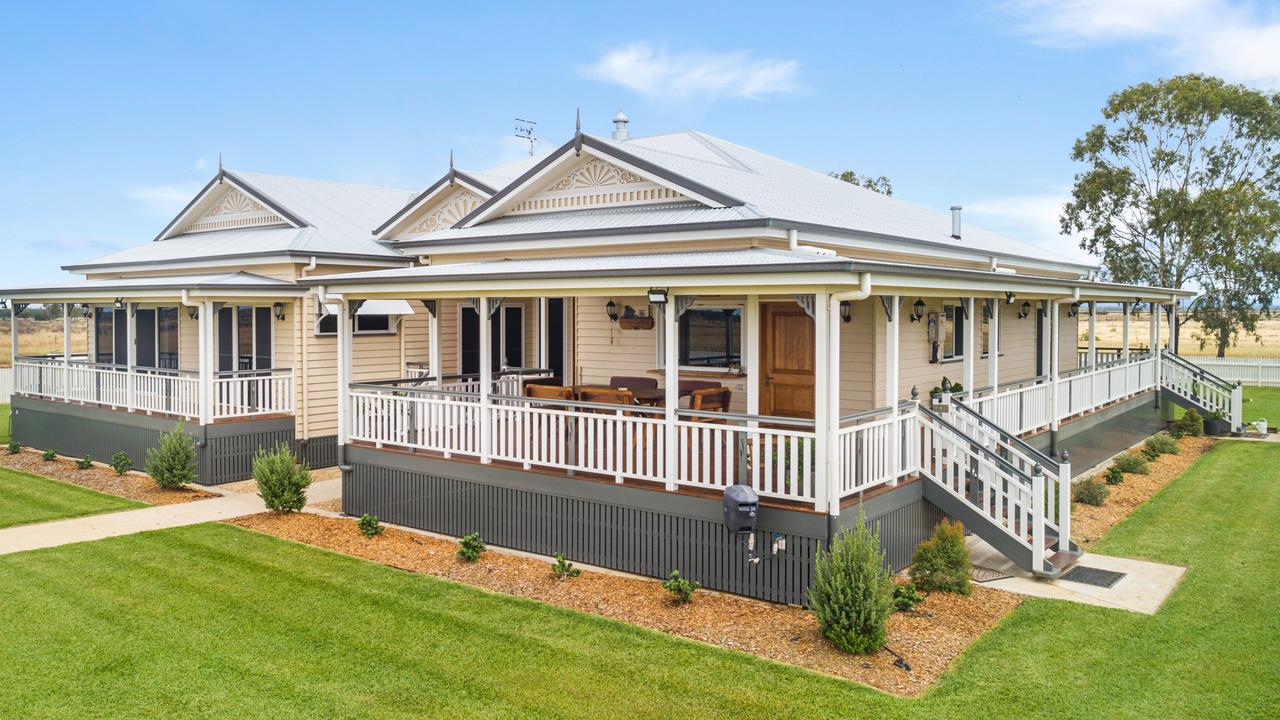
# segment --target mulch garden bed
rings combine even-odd
[[[1179,440],[1181,450],[1179,454],[1166,454],[1150,462],[1151,472],[1147,475],[1125,473],[1123,482],[1117,485],[1108,485],[1110,495],[1102,506],[1096,507],[1079,503],[1073,503],[1071,535],[1082,548],[1087,549],[1110,530],[1186,470],[1195,460],[1217,442],[1214,438],[1187,436]],[[1090,476],[1105,483],[1102,474],[1111,463],[1104,463]],[[1142,448],[1139,444],[1131,451],[1136,452]]]
[[[86,470],[78,469],[73,460],[60,458],[53,461],[44,461],[39,451],[25,450],[15,455],[0,452],[0,466],[81,486],[105,493],[155,505],[176,504],[218,496],[209,492],[193,488],[162,489],[157,486],[152,478],[142,473],[130,472],[118,477],[112,469],[96,465]]]
[[[386,526],[382,534],[368,540],[360,534],[353,519],[304,514],[277,515],[265,513],[227,521],[242,527],[410,571],[427,574],[497,592],[516,595],[641,626],[863,683],[901,696],[916,696],[928,689],[960,653],[1021,602],[1019,596],[975,585],[971,596],[935,593],[909,613],[894,613],[888,624],[888,647],[903,656],[912,669],[909,673],[895,665],[896,656],[884,650],[868,656],[851,656],[836,649],[820,636],[815,618],[805,609],[701,590],[688,605],[674,605],[658,580],[587,569],[578,577],[557,581],[545,560],[491,550],[484,553],[477,563],[465,563],[455,557],[458,543]]]

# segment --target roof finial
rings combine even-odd
[[[454,156],[451,148],[449,156],[449,183],[451,186],[455,183],[456,173],[454,162]]]
[[[576,111],[575,135],[574,140],[575,156],[580,156],[583,142],[581,127],[581,117],[580,106]]]

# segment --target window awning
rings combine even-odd
[[[357,311],[357,315],[378,315],[399,316],[416,314],[409,301],[390,299],[367,300]],[[323,306],[327,315],[336,314],[341,306],[337,303],[327,303]]]

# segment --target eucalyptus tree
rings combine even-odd
[[[1179,288],[1194,282],[1214,297],[1196,306],[1221,308],[1214,317],[1228,325],[1213,332],[1233,337],[1241,319],[1254,309],[1254,302],[1245,302],[1260,285],[1252,280],[1275,271],[1262,249],[1274,250],[1275,232],[1269,221],[1280,199],[1280,94],[1269,94],[1207,76],[1192,74],[1133,86],[1111,95],[1102,111],[1103,119],[1075,142],[1071,158],[1087,167],[1076,176],[1071,197],[1060,218],[1062,233],[1082,233],[1081,248],[1100,257],[1109,280]],[[1177,347],[1178,332],[1175,326],[1172,346]]]

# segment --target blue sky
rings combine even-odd
[[[108,4],[7,6],[0,35],[4,87],[0,126],[0,216],[8,252],[0,283],[23,284],[61,277],[59,266],[150,240],[216,170],[220,152],[229,168],[419,188],[443,173],[451,149],[461,167],[480,168],[517,157],[523,147],[511,136],[514,116],[534,119],[546,150],[570,137],[577,106],[587,130],[607,134],[611,115],[625,108],[635,135],[694,128],[822,170],[851,169],[892,178],[897,196],[942,210],[961,203],[970,221],[1080,257],[1071,240],[1056,235],[1056,215],[1076,169],[1068,158],[1071,142],[1096,121],[1108,94],[1130,84],[1195,69],[1272,90],[1280,85],[1280,7],[1228,0],[1074,0],[1062,3],[1015,0],[1005,2],[700,4],[651,2],[395,4],[185,2],[110,8]]]

